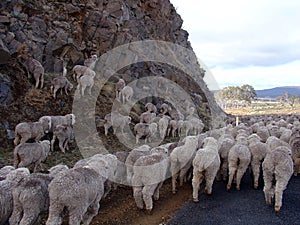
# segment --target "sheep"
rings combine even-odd
[[[198,192],[201,184],[204,177],[206,182],[205,190],[208,195],[212,194],[212,186],[217,173],[220,166],[220,158],[218,152],[218,144],[217,140],[211,137],[208,137],[203,140],[203,147],[198,150],[197,151],[194,159],[193,160],[193,177],[192,181],[193,191],[193,200],[194,202],[198,202]]]
[[[234,146],[235,142],[233,138],[227,137],[223,137],[223,136],[218,139],[218,145],[219,147],[218,152],[220,156],[221,163],[220,168],[219,175],[222,177],[223,181],[226,181],[228,172],[228,158],[229,150]]]
[[[15,135],[14,144],[17,145],[20,143],[24,143],[28,140],[32,138],[34,138],[36,142],[40,140],[43,136],[51,130],[51,124],[52,122],[51,117],[47,116],[42,117],[44,118],[40,118],[38,122],[23,122],[16,125],[15,130]]]
[[[167,136],[170,136],[175,137],[176,135],[176,131],[178,132],[179,125],[177,120],[170,120],[169,125],[167,131]]]
[[[145,123],[149,124],[153,122],[154,122],[155,118],[156,118],[156,114],[154,113],[150,113],[152,112],[148,111],[143,113],[140,115],[140,123]]]
[[[138,158],[134,165],[133,170],[132,184],[133,186],[133,194],[136,204],[138,208],[143,209],[144,207],[143,202],[145,203],[145,207],[149,215],[153,208],[153,204],[152,195],[156,201],[159,199],[159,191],[166,177],[169,162],[168,161],[168,149],[161,147],[157,147],[151,150],[151,154],[149,155],[142,156]]]
[[[151,142],[151,138],[154,136],[157,131],[157,124],[155,123],[146,124],[144,123],[137,123],[134,127],[134,131],[136,138],[136,144],[138,144],[140,138],[145,137],[145,143],[150,142]]]
[[[59,147],[60,149],[64,154],[66,149],[69,150],[68,145],[68,143],[72,142],[74,139],[74,134],[73,129],[71,126],[67,125],[58,125],[54,128],[53,133],[53,137],[51,141],[51,151],[55,150],[54,149],[54,145],[56,138],[57,138],[59,142]]]
[[[184,135],[185,137],[189,135],[191,130],[193,129],[193,125],[191,121],[187,120],[184,120],[182,123],[181,128],[180,126],[180,131],[179,135],[181,136]]]
[[[278,138],[280,138],[281,132],[280,133],[280,128],[278,126],[272,125],[271,125],[267,126],[267,127],[269,131],[270,136],[274,136]]]
[[[272,151],[268,152],[263,163],[262,163],[264,183],[264,189],[263,189],[267,205],[271,205],[275,193],[275,212],[279,212],[282,205],[282,199],[283,191],[285,190],[288,183],[293,173],[293,162],[291,156],[291,149],[285,146],[279,146]],[[273,184],[275,180],[275,185]]]
[[[117,132],[117,129],[120,129],[120,131],[123,135],[124,131],[124,129],[126,125],[131,123],[131,119],[132,120],[130,116],[125,116],[116,111],[114,111],[110,113],[105,115],[104,119],[105,121],[104,126],[105,130],[105,134],[107,137],[108,133],[108,130],[112,125],[114,129],[114,134],[118,133]]]
[[[54,176],[69,168],[65,165],[58,165],[49,169],[50,174],[41,174],[37,173],[31,174],[22,178],[16,187],[12,190],[13,202],[14,208],[11,216],[9,220],[9,224],[34,224],[38,219],[40,213],[47,211],[49,206],[49,200],[48,185],[52,180]]]
[[[98,56],[95,54],[91,56],[91,57],[84,60],[84,66],[85,66],[93,70],[95,67],[96,63],[98,60]]]
[[[9,173],[7,175],[5,180],[0,181],[0,225],[5,225],[8,220],[13,210],[13,201],[12,190],[24,176],[26,176],[30,174],[29,170],[26,168],[19,168],[14,170],[13,170]]]
[[[126,164],[126,160],[129,154],[129,152],[127,151],[117,151],[117,152],[113,154],[116,156],[118,161],[117,162],[117,167],[115,176],[115,180],[114,189],[116,189],[118,184],[127,184],[127,174],[126,170],[127,170]]]
[[[147,103],[146,103],[145,107],[147,112],[157,113],[157,109],[155,105],[153,103],[149,102]]]
[[[131,101],[132,97],[134,92],[133,93],[133,88],[129,86],[125,86],[120,92],[120,99],[124,105],[127,102]]]
[[[121,90],[125,87],[126,84],[124,80],[123,79],[119,79],[119,80],[115,85],[116,99],[119,99],[121,102],[121,98],[120,94]]]
[[[192,126],[190,130],[191,133],[195,135],[196,135],[200,134],[203,130],[204,126],[203,122],[198,118],[192,117],[193,118],[189,118],[190,123],[191,121]]]
[[[133,173],[133,166],[137,159],[142,156],[151,154],[150,153],[150,146],[146,145],[142,145],[142,146],[137,147],[131,150],[126,159],[125,164],[126,166],[127,182],[130,186],[131,182],[131,181]]]
[[[0,181],[4,180],[9,173],[10,172],[16,169],[14,168],[16,167],[10,166],[5,166],[1,168],[0,171]]]
[[[172,191],[174,195],[176,192],[176,180],[179,173],[180,186],[182,186],[187,173],[190,168],[191,167],[193,158],[198,147],[198,141],[199,137],[197,136],[187,136],[182,140],[183,144],[183,145],[176,147],[170,154],[170,163],[171,161],[170,169],[172,176]]]
[[[51,116],[50,115],[51,121],[51,127],[49,131],[53,133],[54,129],[59,125],[66,125],[73,126],[75,124],[76,120],[76,118],[74,114],[67,114],[63,116]],[[50,116],[48,116],[43,116],[39,119],[42,120],[46,117],[46,118]]]
[[[163,116],[160,120],[159,118],[158,126],[161,139],[164,139],[167,133],[168,125],[169,125],[170,117],[165,115],[163,115]]]
[[[300,133],[299,128],[293,128],[292,130],[292,134],[290,139],[289,144],[291,147],[292,154],[292,158],[294,163],[294,176],[297,176],[299,172],[300,166]]]
[[[35,172],[37,168],[37,166],[40,166],[42,162],[46,160],[47,157],[50,150],[50,142],[49,140],[45,140],[38,143],[22,143],[15,147],[14,152],[14,167],[16,168],[21,167],[25,167],[33,163],[34,163],[34,167],[33,172]]]
[[[91,95],[91,91],[94,85],[94,78],[96,74],[95,72],[89,69],[88,68],[80,78],[79,77],[78,83],[77,90],[81,91],[81,96],[84,96],[85,89],[88,88],[88,94]]]
[[[247,169],[250,163],[251,159],[251,153],[249,149],[243,140],[240,141],[242,142],[238,142],[229,150],[228,157],[229,177],[227,185],[227,190],[230,190],[233,179],[236,175],[236,189],[240,191],[240,184],[242,176],[243,176]]]
[[[257,132],[256,132],[259,137],[260,137],[262,142],[266,142],[267,140],[270,136],[270,134],[268,128],[264,126],[260,126],[257,130]]]
[[[40,87],[41,89],[43,88],[44,80],[44,68],[40,62],[30,56],[26,55],[27,56],[24,55],[17,57],[24,60],[23,66],[24,65],[27,71],[28,77],[29,78],[30,78],[30,74],[33,74],[33,76],[35,80],[35,88],[37,89],[40,83]]]
[[[62,90],[63,88],[65,92],[67,96],[68,95],[68,91],[71,91],[73,87],[72,83],[65,77],[64,76],[60,76],[53,79],[51,83],[52,84],[50,88],[51,93],[53,93],[53,97],[56,98],[56,93],[61,87],[61,93],[62,95]]]
[[[279,140],[286,141],[284,142],[289,143],[292,133],[292,130],[290,129],[288,129],[284,127],[280,127],[280,130],[281,134],[279,138],[281,139]]]
[[[254,189],[257,189],[258,187],[258,182],[260,174],[260,171],[261,165],[263,161],[266,156],[267,152],[269,151],[268,147],[266,143],[261,142],[261,138],[256,134],[252,134],[252,135],[248,137],[248,146],[251,153],[251,168],[253,173],[254,179]]]
[[[285,146],[289,148],[290,148],[290,145],[287,143],[274,136],[271,136],[267,139],[266,143],[268,147],[269,150],[271,151],[278,147],[279,146]]]
[[[54,178],[48,186],[50,203],[49,210],[49,214],[46,225],[57,225],[62,223],[62,217],[64,208],[68,209],[69,217],[69,225],[79,225],[81,221],[82,223],[89,225],[92,219],[98,212],[100,205],[100,201],[104,193],[104,182],[108,176],[109,164],[104,160],[99,159],[90,162],[88,165],[82,167],[74,168],[64,171]]]
[[[87,66],[79,65],[75,65],[72,70],[73,74],[73,79],[78,82],[78,80],[84,73],[88,68]]]

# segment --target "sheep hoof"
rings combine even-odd
[[[236,190],[240,191],[240,186],[236,186]]]
[[[298,172],[294,172],[294,176],[297,176],[298,174]]]
[[[275,213],[279,213],[280,209],[280,206],[276,206],[275,204]]]
[[[193,198],[193,202],[198,203],[199,202],[198,198]]]
[[[229,190],[231,189],[231,185],[227,185],[226,189]]]
[[[175,194],[176,194],[176,190],[173,190],[172,193]]]
[[[147,214],[150,215],[152,214],[152,208],[148,209],[146,209]]]

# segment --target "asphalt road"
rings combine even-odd
[[[283,197],[283,204],[279,213],[274,213],[274,206],[266,206],[263,191],[263,182],[261,178],[260,181],[258,190],[254,190],[252,187],[252,178],[248,173],[243,176],[240,191],[235,190],[234,185],[230,191],[226,191],[226,183],[222,182],[215,182],[213,188],[213,193],[210,197],[204,193],[203,186],[200,191],[198,203],[194,203],[192,200],[185,204],[180,210],[176,211],[172,219],[168,224],[171,225],[250,225],[265,225],[269,224],[276,225],[300,225],[300,174],[296,177],[292,177],[287,188],[284,192]]]

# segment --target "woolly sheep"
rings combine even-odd
[[[136,138],[136,144],[138,144],[140,138],[145,137],[145,143],[150,142],[151,142],[151,138],[156,134],[157,130],[157,124],[155,123],[148,124],[142,123],[137,123],[134,127],[134,131]]]
[[[251,153],[251,168],[253,173],[254,179],[254,188],[257,189],[258,187],[258,182],[260,174],[260,171],[261,165],[268,151],[268,147],[266,143],[261,142],[261,141],[260,137],[256,134],[252,134],[252,135],[248,137],[248,146]]]
[[[66,149],[69,150],[68,145],[68,143],[72,142],[74,139],[74,134],[73,129],[71,126],[67,125],[58,125],[54,128],[53,133],[53,137],[51,141],[51,151],[55,150],[54,149],[54,145],[56,138],[57,138],[59,142],[59,147],[60,149],[64,154]]]
[[[34,163],[34,167],[33,172],[35,172],[37,168],[37,166],[40,166],[42,162],[46,160],[47,157],[50,150],[50,142],[49,140],[45,140],[38,143],[22,143],[15,147],[14,152],[14,166],[15,168],[28,166],[33,163]]]
[[[75,116],[74,114],[67,114],[63,116],[51,116],[50,115],[51,121],[51,130],[50,128],[49,132],[53,132],[53,130],[54,130],[56,126],[61,125],[67,125],[72,126],[74,125],[76,121]],[[46,117],[46,118],[50,116],[43,116],[39,119],[41,120]]]
[[[293,162],[291,156],[291,150],[287,147],[283,146],[279,146],[272,151],[268,152],[262,165],[263,170],[264,184],[264,189],[263,189],[265,196],[266,204],[271,205],[275,193],[275,212],[279,212],[282,205],[282,199],[283,191],[285,190],[288,183],[293,173]]]
[[[167,131],[167,136],[170,136],[175,137],[176,135],[176,131],[178,132],[179,125],[177,120],[170,120],[169,125]]]
[[[17,168],[19,169],[12,170],[7,176],[5,180],[0,181],[0,225],[5,225],[8,220],[13,210],[13,201],[12,190],[24,176],[26,176],[30,174],[29,170],[26,168]]]
[[[280,127],[280,130],[281,134],[279,138],[281,139],[279,140],[286,141],[284,142],[289,143],[292,133],[292,130],[290,129],[288,129],[284,127]]]
[[[243,144],[245,142],[240,143],[238,142],[229,150],[228,157],[229,177],[227,185],[227,190],[230,190],[233,179],[236,175],[236,189],[240,191],[240,184],[242,176],[243,176],[247,169],[251,160],[251,153],[247,145]]]
[[[160,120],[159,118],[158,126],[161,139],[164,139],[167,133],[168,125],[169,125],[170,117],[165,115],[163,115],[163,116]]]
[[[149,124],[153,122],[154,122],[155,117],[156,119],[156,114],[154,113],[150,113],[152,112],[148,111],[143,113],[140,115],[140,123],[145,123]]]
[[[278,126],[274,125],[269,125],[271,126],[267,126],[267,127],[269,131],[270,136],[274,136],[278,138],[280,138],[281,132],[280,133],[280,128]]]
[[[133,173],[133,166],[137,159],[141,157],[142,156],[151,154],[150,153],[150,146],[146,145],[142,145],[142,146],[137,147],[131,150],[126,159],[125,164],[126,166],[127,182],[130,186],[131,182],[131,181]]]
[[[123,79],[119,79],[119,80],[115,85],[116,98],[120,100],[121,102],[121,98],[120,94],[121,90],[125,87],[126,84],[124,80]]]
[[[134,93],[132,87],[128,86],[126,86],[121,90],[120,95],[120,99],[124,105],[127,102],[131,101],[133,94]]]
[[[146,111],[150,112],[157,113],[157,108],[153,103],[149,102],[145,104]]]
[[[91,55],[91,57],[84,60],[84,66],[86,66],[91,69],[93,70],[95,67],[97,60],[98,62],[98,57],[95,53],[94,55]]]
[[[108,133],[108,130],[112,125],[114,129],[114,134],[118,133],[117,132],[117,129],[119,129],[122,134],[124,133],[124,129],[126,125],[131,123],[131,117],[129,116],[125,116],[116,111],[110,113],[105,115],[104,119],[105,121],[104,126],[105,130],[105,134],[107,137]]]
[[[56,92],[60,89],[61,89],[61,93],[62,95],[62,90],[63,88],[65,92],[67,96],[68,95],[68,91],[71,91],[73,87],[72,83],[65,77],[64,76],[60,76],[53,79],[51,83],[52,83],[51,87],[50,88],[51,93],[53,93],[53,97],[56,98]]]
[[[47,211],[49,206],[49,199],[48,186],[54,176],[69,168],[65,165],[58,165],[50,168],[50,174],[41,174],[37,173],[31,174],[22,178],[16,187],[12,190],[14,208],[11,216],[9,220],[9,224],[26,224],[30,225],[35,224],[40,214]]]
[[[235,142],[233,138],[227,137],[220,137],[218,141],[218,148],[219,146],[218,153],[219,153],[221,162],[219,174],[222,178],[225,182],[226,181],[228,172],[228,158],[229,150],[234,146]]]
[[[87,66],[79,65],[75,65],[72,70],[73,74],[73,79],[78,82],[78,80],[84,73],[88,68]]]
[[[266,143],[268,147],[269,151],[270,149],[271,151],[280,146],[285,146],[289,148],[290,148],[290,145],[287,143],[274,136],[271,136],[267,139]]]
[[[150,214],[152,210],[153,206],[153,202],[152,197],[153,196],[155,200],[159,200],[159,191],[166,177],[169,162],[168,161],[168,150],[163,147],[157,147],[151,150],[151,154],[149,155],[142,156],[138,158],[134,165],[133,170],[133,175],[132,179],[133,191],[134,198],[138,208],[143,209],[144,207],[143,202],[145,203],[146,211]]]
[[[51,117],[47,116],[43,116],[45,117],[40,118],[38,122],[23,122],[16,125],[15,130],[15,135],[14,144],[17,145],[20,143],[24,143],[28,140],[32,138],[34,138],[36,142],[40,140],[43,136],[51,130],[51,126],[52,120],[51,122]]]
[[[0,171],[0,181],[4,180],[9,173],[14,170],[15,170],[15,167],[11,166],[5,166],[1,168]]]
[[[217,140],[211,137],[208,137],[204,139],[203,143],[203,147],[198,150],[193,161],[193,177],[192,181],[193,191],[193,200],[194,202],[198,202],[198,192],[201,184],[204,177],[206,182],[205,190],[208,195],[212,194],[212,186],[217,173],[220,166],[220,158],[218,152],[218,144]]]
[[[260,126],[257,130],[257,132],[256,132],[259,137],[260,137],[262,142],[266,142],[267,140],[270,136],[270,134],[268,128],[264,126]]]
[[[299,172],[300,166],[300,132],[299,128],[293,128],[292,130],[292,134],[290,139],[289,144],[291,147],[292,154],[292,158],[294,163],[294,176],[297,176]]]
[[[78,81],[77,79],[78,83],[77,90],[81,91],[81,96],[84,96],[85,89],[88,88],[88,94],[91,95],[91,91],[94,85],[94,78],[96,74],[95,72],[89,69],[88,69],[84,72],[83,76],[80,77]]]
[[[191,167],[194,156],[198,147],[198,141],[199,137],[197,136],[188,136],[183,139],[183,145],[175,148],[171,153],[170,156],[170,163],[171,161],[170,169],[172,176],[172,191],[175,195],[176,191],[176,181],[179,174],[180,186],[182,186],[187,173],[190,168]]]
[[[127,184],[127,174],[126,170],[127,170],[126,164],[126,160],[129,154],[129,152],[127,151],[117,151],[117,152],[113,154],[117,157],[117,167],[115,175],[115,181],[114,188],[116,189],[118,184]]]
[[[192,134],[196,135],[200,134],[203,130],[204,126],[203,122],[198,118],[193,117],[188,120],[191,122],[192,126],[190,130]]]
[[[108,175],[109,166],[106,161],[97,159],[97,161],[90,162],[87,166],[79,167],[64,171],[54,178],[48,186],[50,203],[49,210],[49,214],[46,225],[57,225],[62,223],[62,218],[64,207],[69,211],[69,225],[78,225],[82,222],[88,225],[96,214],[97,215],[100,205],[100,201],[104,193],[104,182]]]

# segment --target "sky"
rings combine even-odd
[[[252,85],[257,90],[271,88],[279,86],[300,86],[300,0],[225,0],[170,0],[183,20],[183,29],[189,32],[189,39],[193,49],[200,61],[204,63],[208,71],[210,72],[220,88],[228,86],[240,86],[244,84]]]

